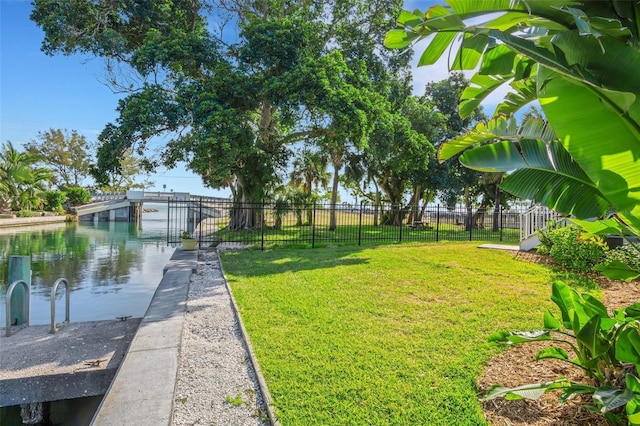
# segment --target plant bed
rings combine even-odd
[[[537,400],[527,399],[512,401],[501,398],[487,401],[482,405],[485,416],[490,423],[497,426],[508,425],[532,425],[536,426],[559,425],[611,425],[602,415],[585,409],[581,405],[593,403],[590,394],[577,397],[565,403],[559,402],[559,390],[544,395]],[[533,342],[514,346],[492,358],[485,366],[484,374],[478,381],[479,392],[483,396],[495,383],[510,388],[535,383],[551,382],[562,376],[573,382],[591,383],[581,369],[557,360],[549,359],[535,361],[536,354],[544,348],[554,346],[553,342]],[[640,289],[637,283],[611,280],[595,274],[589,274],[597,282],[602,291],[602,300],[610,314],[616,309],[623,308],[640,301]],[[519,253],[519,258],[536,263],[554,266],[553,261],[547,256],[531,253]],[[575,355],[567,345],[555,344],[566,350],[572,359]]]
[[[560,426],[579,425],[601,426],[610,425],[602,415],[585,410],[579,405],[590,402],[590,396],[584,396],[585,400],[576,398],[564,404],[559,401],[557,393],[549,393],[536,400],[509,401],[504,399],[498,399],[485,402],[483,408],[487,420],[495,426],[518,425],[539,426],[556,425]],[[572,381],[584,382],[584,376],[581,370],[556,360],[548,360],[534,361],[538,351],[552,344],[548,342],[535,342],[512,347],[493,358],[486,364],[484,374],[478,381],[478,389],[482,395],[494,384],[498,383],[503,386],[512,387],[533,383],[552,381],[563,375]],[[603,289],[603,300],[608,309],[617,309],[640,301],[640,290],[637,284],[609,280],[609,285]]]

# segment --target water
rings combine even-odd
[[[66,278],[70,285],[70,318],[72,322],[106,320],[122,316],[143,317],[161,277],[163,269],[175,249],[166,245],[167,213],[166,205],[145,204],[145,208],[154,208],[160,211],[143,213],[143,219],[140,227],[132,223],[112,222],[48,225],[0,230],[0,326],[5,327],[6,315],[7,267],[8,257],[12,255],[31,255],[32,276],[30,324],[50,324],[50,293],[53,283],[59,278]],[[56,301],[56,322],[64,321],[64,286],[58,286]]]

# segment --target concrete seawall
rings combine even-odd
[[[174,395],[186,302],[191,275],[197,268],[197,251],[177,250],[164,269],[164,275],[154,295],[147,311],[110,387],[93,419],[92,424],[97,426],[114,425],[171,425]]]
[[[67,221],[67,216],[36,216],[32,217],[3,218],[0,219],[0,228],[18,227],[25,226],[33,226],[50,224],[55,223],[63,223]]]

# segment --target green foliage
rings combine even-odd
[[[34,215],[34,213],[30,210],[20,210],[15,213],[16,217],[20,217],[24,218],[33,217]]]
[[[59,212],[62,208],[62,204],[67,200],[67,195],[64,191],[48,190],[50,191],[45,191],[44,195],[46,206],[47,211],[52,211]]]
[[[41,196],[51,180],[52,172],[48,169],[36,166],[42,160],[39,156],[25,152],[20,152],[8,141],[0,150],[0,212],[25,209],[29,210],[39,207],[43,201]]]
[[[627,240],[632,254],[635,250],[636,256],[640,257],[640,244],[637,243],[637,239],[631,238],[629,234],[632,230],[628,227],[620,223],[619,219],[611,219],[592,221],[588,221],[573,219],[571,220],[582,228],[588,235],[618,235],[622,238]],[[594,268],[610,279],[630,281],[640,277],[640,268],[628,265],[627,263],[615,260],[598,265]]]
[[[552,231],[561,228],[557,221],[552,220],[547,223],[546,228],[542,229],[537,229],[536,232],[541,244],[536,249],[537,252],[541,254],[548,254],[553,246],[553,240],[550,235]]]
[[[585,237],[581,236],[579,229],[573,226],[568,226],[548,232],[548,238],[551,245],[549,251],[550,256],[560,265],[569,270],[585,273],[591,271],[593,267],[603,260],[608,249],[606,243],[598,236]]]
[[[511,344],[517,344],[538,341],[549,341],[568,345],[577,358],[573,359],[568,352],[558,346],[547,347],[538,352],[535,360],[554,359],[572,364],[582,369],[592,382],[587,384],[575,383],[563,378],[550,382],[522,386],[515,388],[505,388],[497,385],[490,389],[483,399],[488,400],[499,397],[510,399],[538,399],[542,394],[555,390],[561,390],[560,400],[565,401],[578,394],[592,394],[592,410],[602,413],[610,419],[614,419],[616,410],[625,405],[630,426],[640,424],[637,414],[640,412],[640,382],[637,376],[637,369],[640,364],[640,335],[638,321],[640,317],[640,304],[635,304],[623,309],[615,310],[613,316],[609,315],[605,306],[594,297],[586,294],[581,295],[562,282],[554,282],[552,289],[552,300],[560,310],[561,317],[557,318],[552,312],[546,309],[543,320],[544,329],[530,332],[499,332],[490,336],[489,341]],[[630,363],[635,366],[634,372],[628,368]]]
[[[282,222],[283,216],[291,209],[290,202],[286,198],[282,197],[277,197],[273,206],[274,227],[275,230],[280,230],[282,226]],[[300,214],[298,217],[300,218]]]
[[[108,83],[125,96],[120,100],[116,121],[107,125],[99,137],[96,166],[91,172],[99,186],[108,185],[112,175],[122,173],[121,156],[129,150],[145,156],[143,166],[149,171],[160,165],[172,168],[181,163],[203,178],[203,183],[214,188],[229,187],[237,203],[258,201],[269,195],[278,186],[291,158],[290,146],[303,140],[333,154],[332,163],[340,170],[342,157],[350,149],[364,147],[379,115],[388,107],[389,79],[392,74],[405,74],[407,58],[381,49],[382,35],[390,20],[400,9],[401,1],[383,2],[368,1],[260,2],[239,1],[204,3],[190,0],[154,1],[142,6],[128,2],[74,2],[63,8],[54,0],[36,0],[31,18],[44,30],[43,50],[49,54],[81,53],[109,58]],[[232,218],[231,229],[253,229],[260,225],[260,218],[248,216],[241,207]],[[169,142],[152,152],[150,143],[159,137]],[[210,20],[210,11],[217,8],[225,12],[221,20]],[[125,64],[126,73],[118,74],[114,61]]]
[[[88,203],[91,199],[91,194],[85,189],[81,187],[75,186],[71,186],[64,189],[66,193],[68,202],[73,206],[81,205]]]
[[[640,187],[640,157],[638,149],[640,137],[640,81],[634,70],[640,63],[638,20],[640,7],[637,3],[615,1],[571,3],[561,0],[533,2],[496,0],[484,2],[450,1],[448,6],[434,6],[425,13],[404,11],[398,21],[400,29],[387,33],[386,46],[400,48],[434,35],[418,63],[431,64],[452,47],[457,53],[451,63],[454,70],[478,69],[462,96],[460,115],[465,116],[500,86],[510,84],[515,93],[508,95],[496,111],[494,119],[482,129],[477,127],[462,144],[460,139],[440,149],[440,159],[447,159],[468,148],[462,159],[466,166],[479,170],[496,171],[515,170],[503,183],[503,189],[524,198],[532,199],[558,211],[582,219],[611,217],[631,230],[634,235],[640,235],[640,200],[637,195]],[[549,123],[529,126],[537,120],[528,120],[519,132],[509,132],[516,127],[500,126],[500,115],[508,116],[537,98]],[[451,45],[459,33],[462,40],[461,46]],[[497,142],[493,145],[477,147],[486,142]]]
[[[28,152],[39,156],[42,162],[52,169],[54,176],[54,181],[60,186],[79,186],[89,175],[89,171],[91,159],[91,150],[89,144],[84,136],[80,135],[73,129],[70,133],[65,130],[64,132],[60,129],[51,129],[45,132],[39,132],[36,139],[25,145]]]
[[[242,397],[242,393],[238,393],[235,397],[227,396],[225,397],[225,401],[235,407],[241,406],[244,403]]]
[[[623,245],[616,248],[607,252],[603,263],[606,265],[610,265],[614,262],[619,262],[633,269],[640,271],[640,253],[637,248],[632,245]]]

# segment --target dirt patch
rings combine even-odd
[[[590,402],[590,396],[575,398],[564,404],[558,402],[558,393],[549,393],[537,400],[506,401],[502,398],[486,402],[483,407],[485,415],[490,424],[498,426],[512,426],[523,425],[542,426],[555,425],[559,426],[580,425],[591,426],[610,425],[602,416],[584,409],[581,405]],[[484,394],[492,385],[497,383],[503,386],[512,387],[528,384],[553,381],[562,375],[572,381],[588,383],[581,370],[561,361],[551,360],[534,361],[538,351],[551,344],[547,342],[537,342],[515,346],[490,360],[485,367],[485,375],[478,380],[479,393]],[[593,276],[602,289],[604,305],[611,309],[616,309],[640,301],[640,286],[638,282],[627,283]],[[517,258],[550,266],[556,266],[551,258],[534,253],[518,252]]]

